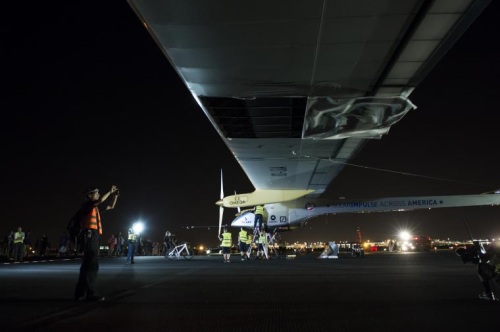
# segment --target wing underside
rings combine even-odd
[[[435,1],[367,0],[338,1],[332,0],[191,0],[187,1],[165,0],[129,0],[130,4],[235,157],[257,190],[282,189],[314,189],[314,195],[320,195],[342,170],[345,164],[357,154],[366,140],[380,138],[409,111],[416,108],[408,98],[413,90],[487,5],[490,1],[442,0]]]

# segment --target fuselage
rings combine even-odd
[[[270,229],[279,228],[296,227],[300,224],[319,215],[345,213],[365,213],[374,212],[407,211],[423,209],[445,208],[467,206],[500,205],[500,194],[482,194],[476,195],[434,196],[404,197],[394,197],[374,199],[344,200],[330,200],[318,198],[311,198],[305,197],[289,201],[278,203],[264,204],[266,212],[263,217],[265,225]],[[255,216],[251,210],[245,210],[232,221],[231,226],[238,227],[253,228]]]

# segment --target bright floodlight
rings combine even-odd
[[[135,234],[139,235],[143,230],[144,228],[144,226],[142,222],[138,221],[133,224],[132,228]]]
[[[405,231],[401,231],[403,232],[400,232],[400,238],[403,240],[409,240],[411,237],[409,233],[410,232]]]

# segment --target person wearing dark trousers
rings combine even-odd
[[[86,201],[81,207],[78,213],[82,228],[81,232],[84,233],[80,237],[83,241],[83,257],[79,276],[74,295],[75,300],[80,301],[91,301],[101,302],[106,299],[98,293],[96,283],[99,267],[98,259],[99,251],[99,241],[102,234],[102,226],[100,214],[99,205],[108,199],[111,194],[115,194],[111,205],[108,205],[105,210],[109,210],[114,208],[118,197],[118,191],[117,187],[113,185],[109,191],[100,197],[98,188],[92,187],[88,188],[84,193]]]
[[[254,207],[254,217],[255,215],[254,222],[254,229],[257,228],[260,230],[262,230],[263,217],[265,209],[263,205],[258,205]]]
[[[221,247],[224,260],[224,263],[230,263],[230,257],[232,241],[232,234],[228,231],[227,227],[224,227],[224,230],[222,234],[222,237],[220,237],[221,243]]]
[[[171,249],[173,249],[171,233],[172,232],[166,231],[164,238],[164,243],[163,241],[164,247],[164,255],[166,259]]]
[[[128,245],[127,260],[127,264],[135,264],[134,257],[135,252],[136,248],[137,235],[134,232],[132,228],[131,227],[128,231]]]
[[[246,230],[242,227],[238,235],[238,244],[242,261],[246,260],[247,256],[248,248],[247,240],[248,238],[248,234]]]
[[[483,286],[483,293],[479,294],[479,298],[483,300],[495,301],[499,301],[493,290],[491,286],[491,280],[497,276],[500,268],[500,241],[493,241],[485,248],[485,252],[480,252],[480,260],[478,264],[478,268],[477,272],[480,280]]]
[[[14,259],[17,263],[18,262],[22,261],[24,257],[24,248],[25,232],[22,231],[22,227],[19,226],[17,230],[18,231],[14,233],[13,243],[14,247]]]

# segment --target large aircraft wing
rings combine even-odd
[[[481,0],[403,0],[127,0],[168,59],[239,163],[257,191],[289,190],[319,196],[342,170],[345,164],[359,152],[366,140],[380,138],[409,111],[417,107],[408,99],[412,91],[490,2]]]

